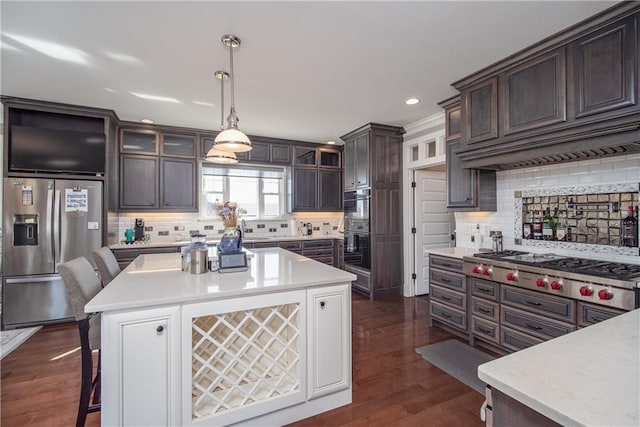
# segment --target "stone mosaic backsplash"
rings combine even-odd
[[[521,211],[521,219],[516,221],[514,233],[517,238],[524,238],[524,227],[531,224],[537,211],[543,216],[546,209],[550,209],[551,215],[557,215],[560,220],[567,228],[567,242],[614,246],[621,246],[621,220],[627,216],[628,206],[637,207],[639,198],[638,184],[619,184],[615,185],[584,186],[559,188],[542,193],[538,191],[515,191],[515,211]]]

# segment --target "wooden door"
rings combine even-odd
[[[370,185],[369,178],[369,154],[370,156],[369,147],[369,133],[366,133],[355,138],[355,181],[356,188],[368,187]]]
[[[354,190],[356,188],[355,183],[355,166],[356,162],[355,155],[355,140],[345,142],[344,153],[344,191]]]
[[[495,77],[485,81],[481,82],[463,90],[461,93],[461,116],[463,124],[462,132],[462,139],[465,144],[471,144],[496,138],[498,135],[498,109],[497,86],[497,78]]]
[[[293,211],[301,211],[318,210],[318,169],[298,168],[294,168],[293,177]]]
[[[447,208],[471,208],[476,206],[477,170],[463,168],[461,162],[456,153],[460,146],[460,142],[447,142],[446,180],[447,178]]]
[[[343,193],[341,188],[342,176],[341,171],[337,170],[319,170],[319,210],[324,211],[342,211],[342,205]]]

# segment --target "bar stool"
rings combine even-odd
[[[92,350],[100,350],[100,326],[101,317],[100,313],[85,314],[84,309],[85,305],[102,289],[100,281],[89,261],[85,257],[80,257],[59,265],[58,270],[65,284],[75,315],[79,330],[81,346],[82,371],[81,390],[76,426],[83,427],[88,413],[95,412],[101,410],[100,397],[100,380],[101,370],[100,351],[98,355],[97,373],[93,379],[93,363]],[[93,399],[90,398],[93,390]]]
[[[96,251],[93,251],[91,255],[98,269],[102,283],[102,287],[104,287],[114,279],[119,274],[121,270],[117,261],[113,253],[109,248],[105,246]]]

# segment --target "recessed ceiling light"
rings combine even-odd
[[[133,95],[140,98],[150,100],[166,102],[177,103],[181,103],[180,101],[176,99],[171,97],[152,95],[134,92],[129,92]]]
[[[336,143],[335,141],[331,140],[332,141],[327,141],[327,144],[331,145],[335,145]]]
[[[408,105],[414,105],[420,102],[421,101],[417,98],[410,98],[405,101],[405,103]]]
[[[154,121],[150,119],[146,119],[147,118],[139,120],[143,123],[149,124],[153,124],[154,122]]]

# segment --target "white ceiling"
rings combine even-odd
[[[321,142],[332,140],[370,121],[402,126],[442,111],[435,103],[455,94],[450,83],[614,4],[600,1],[467,2],[307,2],[140,2],[17,2],[4,0],[0,3],[2,43],[1,58],[1,94],[6,95],[112,109],[124,120],[153,119],[156,123],[217,130],[220,123],[220,85],[213,76],[214,70],[229,70],[229,56],[219,37],[230,32],[241,38],[243,44],[234,51],[236,105],[240,129],[249,134]],[[86,63],[69,62],[47,56],[26,43],[25,37],[78,49]],[[171,97],[180,103],[142,100],[129,92]],[[410,97],[418,97],[422,102],[410,107],[403,102]],[[208,102],[215,106],[196,105],[194,101]]]

